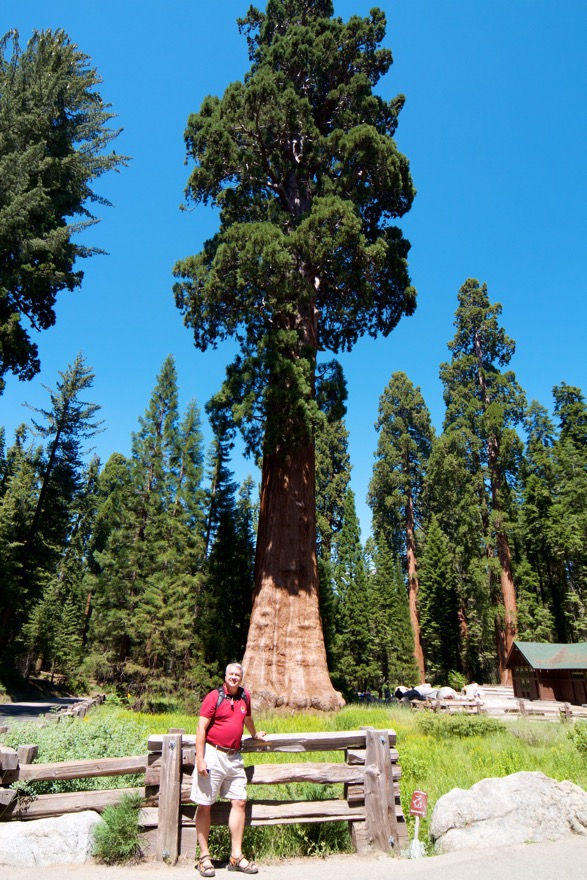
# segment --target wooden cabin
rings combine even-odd
[[[572,644],[560,644],[514,641],[506,662],[506,667],[512,670],[514,693],[515,697],[532,700],[554,700],[579,705],[587,704],[587,642]]]

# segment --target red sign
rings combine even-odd
[[[412,796],[409,813],[416,816],[425,817],[427,812],[427,807],[428,795],[422,791],[415,791]]]

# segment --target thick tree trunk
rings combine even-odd
[[[409,610],[414,642],[414,656],[416,661],[421,682],[425,682],[425,666],[417,602],[418,602],[419,583],[417,573],[413,503],[411,493],[408,489],[406,508],[406,540],[408,579],[409,602]]]
[[[255,589],[244,664],[246,686],[251,689],[254,704],[262,708],[288,706],[295,709],[312,708],[327,711],[341,708],[345,700],[334,689],[329,677],[319,607],[317,562],[316,555],[314,445],[310,444],[286,454],[278,452],[264,456],[255,566]]]
[[[512,685],[512,675],[511,670],[505,668],[506,660],[517,633],[517,604],[513,577],[510,547],[505,527],[500,497],[501,478],[497,465],[499,447],[496,438],[491,438],[489,442],[489,458],[491,481],[493,516],[493,524],[495,532],[498,558],[500,562],[500,578],[501,592],[504,610],[504,618],[496,629],[500,679],[501,685]]]

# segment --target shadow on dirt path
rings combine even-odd
[[[259,880],[330,880],[334,877],[338,880],[501,880],[508,877],[518,880],[587,880],[587,831],[585,836],[577,835],[560,841],[472,851],[462,851],[446,855],[414,860],[379,857],[340,856],[325,858],[307,858],[259,865]],[[192,863],[172,867],[159,863],[148,862],[129,867],[109,867],[93,864],[44,867],[37,865],[34,869],[34,877],[40,880],[186,880],[198,877]],[[0,880],[31,880],[31,868],[0,867]],[[216,876],[219,880],[235,876],[224,869],[217,869]]]

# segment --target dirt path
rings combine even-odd
[[[489,850],[466,851],[416,860],[350,856],[339,856],[326,859],[311,858],[260,865],[259,879],[271,880],[382,880],[508,880],[587,880],[587,835],[573,837],[555,842],[506,847]],[[132,867],[106,867],[93,864],[28,868],[0,868],[0,880],[74,880],[189,880],[195,880],[199,876],[194,870],[192,862],[171,867],[151,862]],[[236,875],[218,867],[215,875],[220,880],[229,880]]]
[[[45,714],[65,709],[84,699],[79,697],[44,697],[35,700],[2,704],[0,708],[0,725],[11,727],[16,723],[21,722],[41,721]]]

